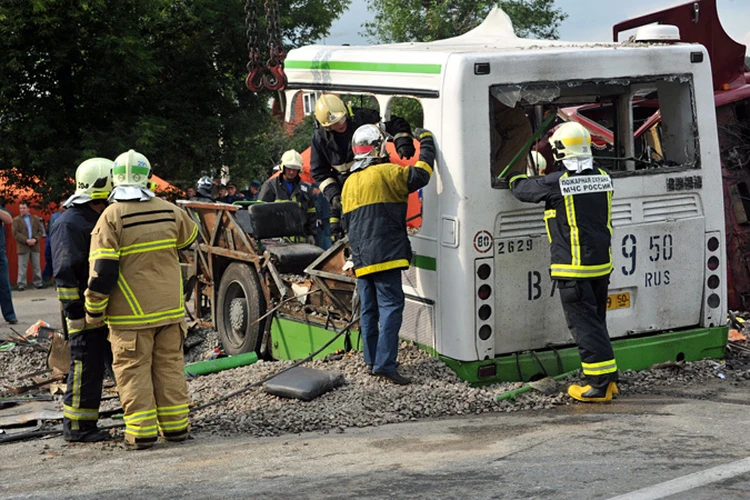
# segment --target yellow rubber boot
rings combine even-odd
[[[590,385],[582,386],[574,384],[568,387],[568,394],[573,398],[579,401],[586,402],[594,402],[598,403],[603,402],[610,402],[615,394],[620,393],[615,382],[610,382],[605,390],[592,388]]]

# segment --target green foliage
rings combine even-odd
[[[365,35],[374,41],[383,43],[414,42],[427,42],[457,36],[477,27],[495,5],[503,9],[511,18],[516,34],[521,37],[533,36],[537,38],[554,39],[559,38],[558,27],[568,15],[554,7],[554,0],[500,0],[494,1],[478,0],[368,0],[368,9],[374,13],[374,20],[365,24]]]
[[[404,97],[395,97],[391,102],[390,106],[392,115],[398,116],[407,120],[413,129],[419,127],[423,127],[423,112],[421,104],[417,99]]]
[[[278,152],[269,141],[281,128],[266,106],[272,93],[253,94],[244,85],[248,53],[243,0],[131,0],[125,3],[105,0],[15,0],[0,3],[0,137],[0,170],[12,184],[34,188],[44,200],[54,199],[71,187],[77,164],[92,156],[114,157],[132,147],[148,157],[156,175],[182,186],[192,184],[203,173],[214,176],[227,165],[235,178],[254,177],[278,160]],[[330,24],[348,4],[350,0],[280,0],[281,24],[285,42],[291,46],[311,42],[327,34]],[[265,44],[264,17],[260,12],[260,40]]]

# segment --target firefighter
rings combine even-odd
[[[403,310],[405,305],[401,279],[402,270],[408,269],[412,255],[406,227],[408,195],[428,184],[433,171],[435,151],[432,133],[419,128],[414,132],[420,143],[419,159],[414,166],[403,167],[389,162],[386,146],[386,136],[378,125],[367,124],[357,129],[353,136],[352,147],[355,161],[342,192],[343,219],[348,232],[361,306],[360,323],[364,349],[364,360],[374,375],[378,375],[400,385],[407,385],[411,381],[397,372],[398,335],[402,322]]]
[[[213,195],[214,182],[209,176],[203,176],[197,181],[196,186],[196,195],[189,199],[191,201],[210,202],[214,202]]]
[[[270,202],[287,201],[295,201],[300,208],[302,216],[305,222],[305,239],[307,243],[315,244],[317,213],[315,201],[312,192],[312,186],[301,180],[300,175],[303,162],[301,155],[296,150],[288,150],[282,156],[280,164],[281,172],[278,176],[270,178],[263,183],[259,194],[258,201]]]
[[[586,386],[570,385],[567,393],[576,400],[587,402],[609,402],[618,391],[617,384],[618,376],[617,367],[606,324],[606,311],[609,277],[613,269],[611,253],[612,222],[611,218],[612,180],[607,172],[593,165],[590,133],[581,125],[571,121],[559,127],[549,139],[555,161],[562,163],[564,168],[537,179],[530,179],[525,175],[515,175],[510,178],[509,184],[513,194],[521,201],[533,203],[545,201],[545,220],[551,247],[551,277],[556,283],[569,329],[579,349]]]
[[[363,124],[379,124],[381,117],[377,111],[364,108],[353,108],[344,104],[340,98],[332,94],[323,94],[316,102],[315,115],[320,127],[314,133],[311,146],[310,169],[311,175],[330,204],[331,210],[330,222],[332,235],[339,239],[343,233],[341,225],[341,191],[346,175],[353,163],[353,155],[351,149],[352,134]],[[415,154],[415,150],[409,124],[405,119],[392,115],[390,120],[385,123],[386,130],[392,137],[398,153],[401,158],[409,159]]]
[[[97,426],[105,367],[111,362],[111,350],[106,326],[86,325],[83,294],[89,279],[88,257],[92,231],[100,215],[107,205],[107,199],[112,189],[111,179],[112,161],[104,158],[91,158],[80,164],[76,171],[75,179],[77,188],[75,192],[63,205],[66,209],[55,222],[50,235],[52,240],[51,249],[57,294],[60,300],[70,347],[70,366],[64,399],[63,420],[63,438],[70,442],[95,442],[110,439],[110,434]]]
[[[144,155],[131,150],[116,157],[113,168],[113,188],[110,198],[111,203],[103,212],[92,233],[90,259],[90,277],[85,296],[86,322],[93,325],[107,321],[114,360],[113,364],[124,414],[126,447],[137,449],[149,448],[156,442],[158,433],[167,441],[182,441],[188,438],[188,395],[184,375],[183,340],[186,333],[181,272],[177,250],[190,246],[198,234],[198,228],[186,211],[156,196],[150,189],[151,165]]]

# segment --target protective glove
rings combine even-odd
[[[345,234],[343,226],[340,220],[332,218],[330,223],[331,237],[334,242],[344,238]]]
[[[340,215],[342,212],[341,195],[339,194],[340,195],[335,195],[331,200],[331,211],[332,213]]]
[[[74,319],[66,318],[67,326],[69,334],[73,334],[84,330],[86,326],[86,320],[83,318],[78,319]]]
[[[100,312],[97,316],[87,310],[85,319],[87,324],[92,327],[97,327],[101,326],[104,322],[104,314]]]
[[[316,236],[311,235],[307,235],[306,238],[306,243],[314,245],[316,244],[315,237]]]
[[[400,158],[405,159],[409,159],[414,155],[416,151],[413,143],[413,139],[409,133],[400,133],[395,135],[393,141],[396,148],[398,154]]]

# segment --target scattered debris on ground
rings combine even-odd
[[[562,381],[547,380],[536,389],[520,394],[514,399],[496,401],[500,394],[522,387],[522,383],[502,383],[481,387],[473,387],[461,380],[444,363],[411,344],[402,341],[399,352],[400,372],[413,380],[410,386],[398,386],[369,373],[359,352],[333,355],[306,364],[307,367],[343,374],[345,384],[311,401],[283,398],[266,393],[261,385],[228,400],[194,412],[191,417],[193,432],[227,437],[241,432],[261,437],[311,431],[344,432],[346,428],[372,426],[430,418],[498,412],[547,409],[560,405],[574,404],[565,394],[566,385],[581,379],[580,373]],[[750,348],[747,341],[730,341],[726,360],[706,360],[695,362],[666,362],[640,372],[627,371],[621,374],[621,397],[647,393],[660,394],[719,378],[736,385],[750,379]],[[189,379],[188,386],[194,406],[205,404],[291,366],[291,361],[261,361],[252,365]],[[20,396],[10,389],[33,384],[33,378],[48,374],[46,354],[38,348],[44,341],[24,342],[19,341],[11,350],[0,351],[0,401]],[[215,358],[220,344],[214,330],[193,327],[185,342],[185,358],[187,363]],[[51,394],[51,384],[40,384],[24,393],[23,397],[52,399],[59,411],[62,405],[62,393]],[[105,390],[102,411],[115,409],[120,405],[111,383]]]

